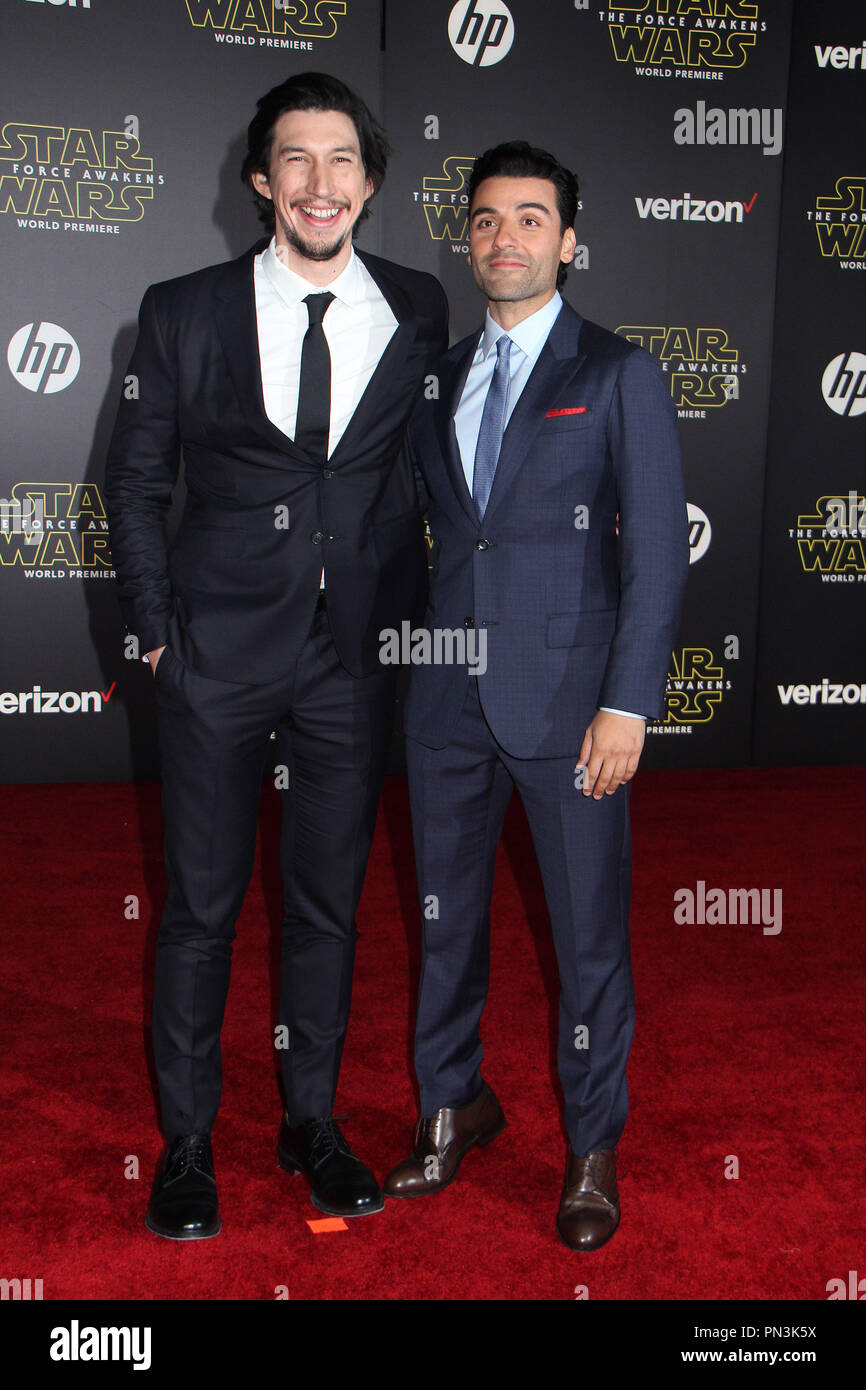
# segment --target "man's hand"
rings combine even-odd
[[[157,666],[160,658],[165,649],[164,645],[145,654],[147,659],[151,666],[152,674],[155,675]]]
[[[632,778],[637,769],[645,738],[645,720],[616,714],[606,711],[599,711],[587,729],[582,744],[576,769],[584,766],[587,770],[582,795],[600,799],[604,793],[612,794]]]

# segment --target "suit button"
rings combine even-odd
[[[311,540],[314,545],[320,545],[324,539],[324,533],[317,531],[311,534]]]
[[[322,474],[323,479],[330,479],[333,475],[333,471],[327,468],[324,468]]]
[[[471,617],[466,617],[464,620],[464,626],[471,629],[475,627],[474,619]]]
[[[477,551],[487,551],[490,547],[490,542],[486,539],[482,538],[477,542],[475,547]]]

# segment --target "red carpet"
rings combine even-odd
[[[239,928],[223,1043],[225,1086],[214,1142],[224,1232],[209,1243],[172,1244],[147,1233],[142,1220],[160,1143],[145,1049],[154,936],[163,885],[157,784],[5,787],[3,970],[2,1277],[41,1279],[48,1299],[272,1299],[282,1285],[292,1299],[572,1299],[581,1284],[593,1299],[827,1299],[827,1280],[865,1273],[862,1156],[863,1040],[863,771],[812,769],[642,772],[634,789],[635,877],[631,932],[639,1019],[629,1073],[632,1110],[620,1150],[622,1226],[611,1243],[591,1257],[562,1247],[553,1229],[565,1154],[554,1065],[555,968],[537,872],[519,802],[512,802],[496,883],[491,994],[485,1019],[486,1075],[502,1101],[510,1126],[490,1148],[468,1155],[456,1184],[438,1196],[403,1202],[336,1232],[313,1234],[306,1182],[281,1173],[273,1157],[279,1110],[273,1032],[277,956],[276,793],[264,794],[261,855]],[[410,987],[417,977],[416,913],[405,783],[388,779],[362,906],[353,1010],[338,1101],[350,1142],[380,1175],[408,1150],[416,1111],[410,1067]],[[676,925],[673,894],[700,881],[709,887],[783,889],[783,930],[767,936],[759,925]],[[125,917],[127,895],[140,897],[140,920]]]

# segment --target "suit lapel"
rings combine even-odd
[[[372,424],[388,410],[392,395],[402,391],[404,384],[400,380],[400,367],[409,357],[417,337],[417,320],[410,301],[400,285],[384,271],[380,261],[355,250],[356,254],[383,294],[397,320],[397,326],[382,355],[342,436],[331,456],[331,465],[338,466],[344,454],[349,454],[369,431]]]
[[[478,519],[464,472],[457,439],[454,418],[478,344],[480,331],[470,341],[464,353],[448,365],[447,372],[440,367],[440,396],[436,414],[437,431],[442,452],[453,488],[462,508],[477,527]]]
[[[564,302],[562,308],[515,407],[504,434],[490,496],[484,519],[490,518],[516,476],[537,434],[547,406],[583,364],[586,354],[579,352],[578,345],[582,318]]]
[[[269,420],[265,410],[262,385],[254,283],[254,257],[269,244],[262,240],[236,261],[227,266],[216,299],[216,322],[221,343],[241,406],[250,423],[274,446],[309,465],[314,461]],[[417,320],[407,295],[375,258],[368,262],[363,253],[356,252],[381,290],[397,320],[397,326],[331,458],[331,463],[338,464],[368,432],[371,425],[389,407],[391,394],[402,390],[399,367],[408,358],[417,337]]]
[[[268,245],[262,240],[241,257],[227,266],[216,296],[215,313],[218,334],[241,407],[251,426],[264,436],[270,444],[300,460],[311,462],[306,454],[295,446],[292,440],[274,425],[266,414],[263,395],[254,284],[254,260],[256,255]]]

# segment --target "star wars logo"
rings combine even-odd
[[[48,231],[119,231],[121,223],[140,222],[157,186],[163,185],[165,175],[155,172],[153,159],[140,153],[137,116],[126,117],[124,130],[100,130],[7,120],[0,129],[0,213],[15,214],[21,229]]]
[[[337,35],[338,21],[347,13],[347,0],[184,0],[189,20],[195,28],[212,31],[216,43],[245,47],[312,50],[316,39],[329,40]]]
[[[665,703],[665,714],[661,720],[648,721],[646,732],[656,734],[676,733],[681,734],[692,733],[694,725],[710,723],[725,695],[732,687],[732,682],[726,676],[724,666],[715,660],[713,652],[709,648],[685,647],[672,653],[672,666],[666,682]]]
[[[21,572],[26,579],[114,579],[104,503],[98,486],[92,482],[40,482],[14,483],[9,499],[0,499],[0,568]]]
[[[706,411],[725,407],[730,401],[739,399],[741,378],[747,373],[746,364],[740,360],[739,351],[729,344],[727,331],[720,328],[700,328],[622,325],[616,329],[617,333],[644,348],[658,358],[664,371],[669,375],[672,398],[680,419],[707,419]]]
[[[851,489],[847,495],[824,495],[817,499],[814,512],[798,515],[796,527],[789,528],[788,535],[796,544],[802,568],[805,573],[818,574],[824,584],[842,584],[866,581],[866,497]]]
[[[836,179],[834,193],[816,197],[814,209],[807,209],[806,216],[814,225],[821,257],[832,260],[843,270],[866,270],[866,176],[843,176]]]
[[[598,9],[599,19],[607,24],[615,61],[633,65],[636,76],[723,80],[725,71],[743,68],[767,26],[760,16],[760,6],[752,0],[634,0],[608,9]]]
[[[474,156],[449,155],[442,160],[442,174],[424,176],[421,189],[413,192],[413,201],[422,208],[426,219],[429,236],[435,241],[448,241],[454,253],[468,253],[468,179],[475,160]]]

